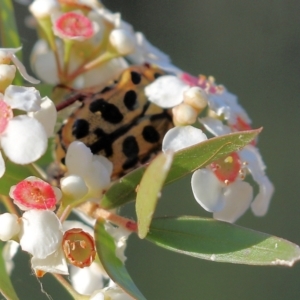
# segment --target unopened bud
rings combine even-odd
[[[59,5],[57,1],[55,0],[35,0],[29,7],[30,12],[38,19],[48,17],[53,13],[58,11],[59,9]]]
[[[0,91],[3,92],[12,82],[15,76],[16,71],[16,67],[13,65],[4,64],[0,64]]]
[[[205,92],[200,88],[195,86],[190,88],[184,92],[184,103],[185,103],[193,107],[198,113],[202,111],[207,105],[207,97]]]
[[[8,241],[9,240],[19,233],[20,229],[20,224],[19,226],[18,218],[16,215],[8,213],[5,213],[0,215],[0,224],[1,222],[0,231],[0,240],[4,241]]]
[[[173,121],[176,126],[179,125],[190,125],[195,123],[197,118],[198,113],[197,112],[193,107],[187,104],[183,103],[180,104],[172,109],[173,115]]]
[[[84,181],[80,176],[75,175],[71,175],[61,179],[61,189],[65,195],[69,196],[75,199],[81,199],[83,196],[87,194],[88,190],[88,189]]]
[[[135,38],[135,36],[128,31],[123,29],[114,29],[110,34],[109,39],[110,43],[120,55],[127,55],[133,52],[136,45]]]
[[[9,51],[2,49],[4,50],[0,50],[0,64],[10,64],[11,60],[11,53]]]

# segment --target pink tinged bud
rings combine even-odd
[[[8,213],[5,213],[0,215],[0,225],[1,223],[0,230],[0,240],[4,241],[8,241],[9,240],[19,233],[20,229],[18,218],[16,215]]]
[[[222,158],[212,163],[211,166],[212,170],[216,176],[220,181],[225,183],[227,185],[234,182],[237,178],[240,173],[241,167],[242,164],[238,155],[235,151],[228,156],[224,158]]]
[[[25,210],[33,209],[42,210],[54,210],[55,206],[61,195],[59,189],[55,188],[56,190],[49,184],[37,178],[33,177],[30,177],[22,181],[15,186],[11,187],[10,193],[10,197],[14,199],[14,202],[20,209]]]
[[[54,30],[56,35],[64,39],[73,39],[84,40],[90,38],[94,35],[94,30],[93,23],[86,17],[82,14],[73,12],[69,12],[62,15],[54,21]]]
[[[2,100],[0,100],[0,134],[2,134],[5,130],[10,120],[11,118],[12,120],[13,114],[12,109]]]
[[[95,243],[93,238],[89,233],[85,232],[80,228],[74,228],[65,232],[62,243],[64,252],[70,263],[76,266],[81,268],[86,267],[91,265],[95,258],[96,252]]]

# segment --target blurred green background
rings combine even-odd
[[[238,97],[252,119],[254,127],[264,126],[258,145],[267,166],[267,172],[275,186],[275,193],[268,214],[262,218],[254,217],[250,211],[236,222],[240,225],[279,236],[300,244],[300,222],[299,145],[298,133],[300,128],[299,108],[300,86],[300,0],[272,0],[254,1],[190,0],[105,0],[104,4],[113,11],[122,13],[123,19],[132,24],[137,31],[142,31],[149,41],[170,55],[177,66],[195,75],[199,74],[212,75]],[[127,250],[127,267],[137,285],[149,300],[210,299],[300,299],[300,262],[292,268],[278,267],[259,267],[223,264],[191,258],[160,249],[147,242],[131,236]],[[208,216],[192,197],[188,178],[165,189],[156,215],[188,215]],[[20,279],[20,272],[31,273],[29,269],[17,271],[17,287],[22,299],[33,299],[28,285]],[[21,32],[23,46],[28,55],[35,36],[33,29]],[[124,216],[133,216],[133,206],[129,205],[123,211]],[[54,299],[66,299],[64,295],[50,293]],[[24,13],[27,8],[17,5],[17,13]],[[23,21],[24,17],[19,17],[20,29],[25,30]],[[34,299],[48,299],[45,297],[39,296]]]

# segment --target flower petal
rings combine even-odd
[[[51,254],[55,252],[59,248],[61,248],[62,236],[63,236],[61,223],[55,213],[52,212],[52,211],[30,210],[23,214],[22,221],[22,226],[20,234],[20,244],[22,249],[30,253],[35,257],[40,259],[44,259]]]
[[[262,216],[266,214],[272,196],[274,191],[273,185],[268,178],[265,173],[265,169],[266,167],[257,148],[251,145],[248,145],[239,153],[241,160],[247,163],[247,168],[251,174],[253,178],[259,186],[259,192],[255,198],[251,206],[253,213],[258,216]]]
[[[41,157],[45,152],[47,148],[47,138],[46,133],[42,125],[36,120],[24,115],[20,115],[11,119],[8,125],[4,134],[2,134],[0,142],[3,149],[8,158],[13,162],[19,164],[26,164],[31,163],[35,161]]]
[[[192,190],[195,198],[198,203],[206,210],[210,212],[219,212],[224,208],[225,204],[225,199],[222,193],[223,188],[221,184],[217,178],[213,173],[213,172],[207,169],[199,169],[193,173],[191,181]]]
[[[117,79],[122,72],[128,67],[128,63],[122,58],[115,58],[103,64],[99,67],[96,67],[86,72],[82,76],[78,76],[74,83],[74,87],[77,89],[92,87],[97,87],[97,90],[100,90],[106,86],[108,82],[112,80]]]
[[[209,132],[216,136],[219,136],[231,133],[231,129],[227,126],[223,124],[220,120],[214,118],[208,117],[204,117],[206,118],[200,118],[199,120],[205,127]]]
[[[97,263],[93,262],[89,267],[86,267],[81,269],[72,265],[70,267],[70,276],[72,284],[72,285],[77,292],[81,294],[87,295],[91,295],[94,291],[98,289],[102,289],[104,286],[104,280],[107,280],[107,276],[104,272],[104,271]]]
[[[56,108],[54,104],[48,97],[44,97],[43,99],[42,97],[41,109],[35,112],[32,112],[28,113],[28,116],[32,117],[38,120],[43,126],[46,132],[48,138],[52,136],[53,136],[54,131],[54,127],[56,123],[57,116],[57,112]]]
[[[45,272],[56,273],[64,275],[69,275],[67,263],[63,252],[61,247],[59,247],[58,250],[43,259],[35,257],[32,257],[31,261],[31,265],[34,270],[40,270]]]
[[[43,82],[54,85],[58,84],[58,75],[57,66],[54,54],[50,49],[47,42],[45,40],[39,39],[35,44],[32,51],[30,59],[31,67],[34,72]],[[58,53],[58,58],[62,64],[62,45],[59,43],[57,43]]]
[[[18,250],[20,245],[16,242],[12,240],[8,241],[4,244],[2,255],[5,262],[5,267],[8,274],[10,275],[14,268],[14,264],[15,266],[13,259]]]
[[[93,158],[93,154],[92,154],[90,149],[83,143],[78,141],[73,141],[69,146],[67,151],[66,158],[65,162],[68,169],[68,174],[77,175],[82,177],[86,177],[85,176],[87,172],[86,170],[87,168],[91,163]]]
[[[216,219],[232,223],[236,221],[240,217],[244,214],[249,207],[253,198],[253,191],[252,187],[249,183],[241,181],[236,181],[225,188],[224,189],[225,205],[222,210],[213,214],[213,217]]]
[[[18,109],[29,112],[32,111],[36,111],[40,110],[41,106],[41,97],[39,91],[37,90],[33,87],[27,87],[10,85],[6,88],[4,97],[4,101],[8,104],[9,104],[12,109]]]
[[[183,101],[183,93],[190,87],[181,80],[175,76],[170,75],[166,75],[158,78],[152,83],[145,87],[145,93],[149,100],[155,104],[163,108],[170,108],[175,106],[179,104]]]
[[[33,77],[28,74],[25,67],[21,61],[18,58],[15,54],[12,54],[11,57],[12,61],[17,68],[23,78],[27,81],[33,84],[39,84],[40,82],[41,81]]]
[[[227,90],[223,89],[225,90],[221,93],[209,94],[209,105],[211,109],[215,111],[218,116],[224,115],[224,117],[230,124],[234,124],[235,123],[238,116],[242,118],[246,123],[250,124],[251,122],[250,118],[249,117],[246,112],[238,102],[237,97],[236,95],[229,93]]]
[[[168,131],[164,137],[162,144],[162,151],[165,152],[168,150],[171,150],[175,152],[185,148],[199,143],[203,141],[207,140],[207,138],[205,134],[199,129],[192,126],[179,126],[173,128]]]
[[[272,196],[274,191],[274,187],[272,183],[270,181],[267,176],[264,176],[260,181],[259,187],[259,191],[251,205],[251,208],[253,212],[256,216],[264,216],[267,212],[270,202]]]

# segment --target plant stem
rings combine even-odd
[[[8,212],[15,214],[18,216],[19,216],[19,212],[17,210],[15,206],[12,202],[10,198],[7,196],[1,195],[1,197],[0,198],[2,202],[5,206]]]
[[[135,232],[137,231],[137,224],[136,222],[132,220],[118,215],[112,212],[106,210],[100,207],[99,204],[94,203],[90,202],[86,202],[79,207],[79,209],[88,215],[92,217],[97,219],[100,218],[107,220],[113,223],[118,226],[125,228],[130,231]]]

